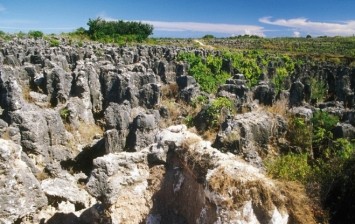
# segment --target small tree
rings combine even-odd
[[[39,31],[29,31],[28,34],[28,36],[36,39],[41,38],[44,36],[43,32]]]

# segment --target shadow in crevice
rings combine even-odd
[[[213,223],[217,220],[216,211],[216,207],[207,200],[204,190],[205,188],[204,184],[199,181],[193,170],[189,168],[185,161],[176,154],[174,150],[169,149],[167,156],[166,171],[161,183],[160,189],[152,196],[153,206],[147,219],[159,219],[161,224],[168,223],[178,224],[193,223],[205,223]]]
[[[105,155],[105,143],[104,139],[100,139],[96,144],[92,146],[88,146],[84,147],[82,151],[73,159],[62,161],[61,164],[62,168],[70,171],[75,173],[82,172],[89,176],[93,168],[93,161],[94,159]]]
[[[41,220],[40,224],[93,224],[111,224],[112,222],[110,218],[105,215],[105,209],[103,205],[101,204],[96,204],[91,207],[82,212],[82,213],[79,217],[77,216],[73,213],[55,213],[46,223],[45,220]]]

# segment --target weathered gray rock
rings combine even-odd
[[[1,69],[0,78],[0,106],[5,109],[9,111],[12,111],[21,109],[25,102],[24,103],[23,96],[23,90],[17,78],[18,76],[17,71],[13,68],[9,67],[5,67]]]
[[[355,137],[355,128],[352,124],[344,123],[339,123],[337,125],[332,132],[333,132],[334,139],[335,138],[339,138],[354,139]]]
[[[197,84],[195,78],[191,76],[187,75],[185,75],[177,77],[176,82],[179,87],[180,90],[184,89],[188,87],[193,86]]]
[[[149,204],[148,199],[151,195],[147,189],[148,187],[149,168],[146,161],[146,154],[141,152],[135,153],[129,153],[123,152],[118,154],[111,154],[100,157],[94,160],[94,169],[91,174],[88,182],[86,186],[89,193],[101,201],[111,214],[112,223],[126,223],[124,222],[138,223],[142,222],[145,218],[149,211]]]
[[[273,103],[275,96],[275,92],[273,88],[272,88],[267,84],[262,84],[257,86],[254,92],[254,99],[256,99],[258,100],[260,104],[267,105],[271,106]]]
[[[41,187],[46,195],[53,200],[62,201],[66,201],[70,202],[80,208],[84,208],[89,207],[95,203],[96,203],[84,189],[80,189],[77,184],[77,179],[69,175],[64,176],[66,177],[54,178],[46,179],[41,182]]]
[[[69,98],[73,78],[71,74],[58,67],[49,70],[45,70],[44,77],[46,85],[45,93],[48,94],[49,100],[52,106],[55,106],[59,104],[59,103],[63,104],[67,102]]]
[[[105,146],[105,150],[106,154],[111,153],[117,152],[121,152],[125,150],[126,148],[126,139],[129,133],[129,131],[128,129],[124,130],[110,129],[112,130],[107,130],[104,134]]]
[[[20,110],[15,111],[10,114],[11,120],[12,123],[16,124],[19,128],[21,135],[21,144],[25,152],[37,155],[41,155],[46,158],[48,158],[48,147],[50,144],[49,130],[48,128],[47,121],[43,113],[39,113],[40,109],[34,106],[30,105],[26,105],[26,107],[24,107]],[[57,138],[53,138],[54,141]]]
[[[32,173],[30,172],[28,167],[21,159],[21,146],[14,143],[12,141],[0,139],[0,216],[0,223],[9,224],[13,223],[20,218],[32,213],[43,206],[47,205],[47,199],[42,191],[39,183]]]
[[[130,113],[131,109],[129,105],[120,105],[116,103],[110,103],[110,104],[105,111],[105,118],[106,128],[108,129],[112,129],[114,128],[118,130],[127,130],[129,127],[130,122],[131,118],[130,117]]]
[[[149,109],[153,108],[153,107],[159,103],[160,99],[160,89],[158,85],[156,84],[145,84],[147,85],[143,85],[141,89],[139,91],[139,101],[140,105]]]
[[[159,113],[151,114],[142,114],[142,113],[137,116],[134,119],[131,126],[129,135],[127,137],[127,143],[126,141],[127,150],[132,151],[139,151],[146,147],[154,142],[155,136],[157,134],[158,130],[158,123],[159,117]]]
[[[154,193],[154,204],[147,219],[147,223],[169,223],[173,222],[182,223],[210,223],[214,222],[227,223],[286,223],[290,220],[300,219],[289,212],[284,203],[288,200],[280,192],[281,186],[274,183],[263,175],[260,171],[231,154],[225,154],[211,147],[209,142],[204,141],[198,136],[187,131],[186,126],[181,125],[167,128],[157,135],[156,147],[169,148],[167,155],[166,171],[158,192]],[[294,200],[306,200],[306,196],[301,196]],[[313,218],[307,218],[307,222],[314,223]],[[193,205],[186,208],[186,204]]]
[[[53,146],[54,145],[66,145],[67,143],[66,129],[65,128],[62,120],[58,112],[51,110],[46,110],[42,112],[44,112],[45,120],[46,120],[48,129],[49,145]]]
[[[268,146],[271,142],[271,138],[278,138],[282,136],[286,133],[286,122],[282,117],[263,112],[251,112],[243,114],[237,115],[234,118],[228,119],[222,124],[213,146],[222,151],[226,151],[234,153],[234,154],[243,155],[246,160],[257,166],[262,166],[260,156],[268,153]]]
[[[301,106],[305,98],[304,93],[304,85],[299,81],[295,81],[297,82],[292,83],[290,90],[289,103],[290,106]]]

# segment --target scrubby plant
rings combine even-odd
[[[321,102],[325,99],[327,91],[326,84],[322,79],[311,78],[310,80],[311,90],[311,97],[312,101],[317,102]]]
[[[88,23],[89,29],[87,33],[91,39],[95,40],[99,40],[105,42],[113,42],[118,43],[136,41],[140,42],[148,38],[153,32],[153,27],[152,25],[139,22],[131,21],[125,21],[121,20],[117,21],[107,21],[100,18],[94,19],[89,19]]]
[[[36,39],[41,38],[44,36],[43,32],[41,31],[29,31],[28,34],[28,36]]]
[[[186,62],[190,65],[190,69],[188,70],[189,74],[193,76],[199,84],[202,90],[208,93],[215,93],[220,85],[225,83],[227,79],[230,79],[231,75],[221,69],[222,65],[222,58],[215,56],[209,55],[204,61],[201,56],[198,56],[193,53],[180,53],[178,56],[178,60]]]
[[[217,128],[221,122],[220,118],[221,120],[222,113],[230,113],[234,112],[234,104],[232,100],[228,98],[224,97],[219,97],[212,101],[212,102],[208,107],[206,111],[207,116],[206,117],[207,122],[212,129]]]
[[[70,110],[66,107],[62,108],[59,112],[59,113],[63,121],[68,122],[70,114]]]
[[[52,38],[50,40],[50,47],[58,47],[60,45],[60,41],[56,39]]]
[[[284,67],[280,67],[276,68],[276,73],[274,77],[272,78],[272,82],[274,85],[276,92],[276,94],[279,94],[283,89],[284,80],[288,77],[288,73],[286,68]]]
[[[303,151],[307,151],[307,152],[311,151],[312,145],[312,128],[311,123],[304,118],[303,117],[291,116],[288,120],[288,130],[287,137],[291,144],[292,145],[300,147]]]
[[[316,157],[326,158],[327,156],[327,149],[332,146],[333,141],[333,137],[332,130],[339,121],[339,119],[337,116],[329,114],[330,113],[320,110],[314,113],[312,118],[311,120],[313,127],[313,134],[312,139],[313,147],[315,154]]]
[[[282,179],[288,181],[298,181],[304,183],[306,183],[311,174],[311,167],[308,163],[308,153],[297,154],[291,153],[290,154],[282,155],[276,158],[267,160],[265,163],[266,168],[269,175],[275,178]]]

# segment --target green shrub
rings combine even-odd
[[[319,79],[311,78],[310,82],[311,86],[311,99],[316,102],[321,102],[325,99],[327,91],[326,85],[324,81],[321,79]]]
[[[56,39],[52,39],[54,38],[50,39],[50,47],[58,47],[60,45],[60,41]]]
[[[65,107],[61,109],[60,112],[59,111],[61,117],[63,121],[68,122],[70,114],[70,110],[66,107]]]
[[[279,94],[283,89],[283,85],[285,80],[288,76],[288,73],[286,68],[284,67],[280,67],[276,68],[276,73],[272,80],[273,85],[274,84],[276,92],[276,94]]]
[[[212,101],[212,102],[207,109],[207,119],[206,117],[207,122],[211,128],[217,128],[219,123],[222,121],[220,121],[221,113],[222,111],[228,113],[226,112],[230,113],[234,112],[234,104],[232,100],[228,98],[224,97],[219,97]]]
[[[308,122],[305,118],[293,116],[288,119],[288,130],[287,137],[291,144],[292,145],[301,147],[302,149],[309,152],[312,146],[312,128],[310,122]]]
[[[202,91],[209,93],[215,93],[220,85],[225,83],[231,76],[230,74],[225,72],[221,70],[222,66],[222,58],[215,56],[208,56],[205,61],[199,56],[197,56],[193,53],[181,53],[177,56],[179,61],[183,61],[189,64],[190,66],[188,73],[195,78],[197,82],[200,86]]]
[[[268,174],[274,178],[290,181],[296,181],[306,183],[311,174],[311,167],[308,163],[308,154],[305,153],[301,154],[295,154],[291,153],[286,155],[282,155],[276,158],[265,161],[265,166]]]
[[[216,37],[214,35],[208,34],[206,35],[205,35],[201,38],[206,39],[213,39]]]
[[[44,36],[43,32],[39,31],[29,31],[28,34],[28,36],[36,39],[41,38]]]
[[[339,120],[340,119],[336,116],[332,115],[327,112],[320,110],[314,113],[312,118],[311,120],[313,127],[313,147],[316,159],[317,158],[321,158],[325,159],[328,157],[327,154],[329,149],[332,148],[333,138],[332,130],[338,122]]]
[[[95,19],[89,19],[88,23],[89,29],[87,32],[91,39],[96,40],[107,42],[121,42],[123,37],[127,42],[136,41],[140,42],[143,40],[147,39],[149,35],[153,34],[153,26],[149,24],[145,24],[140,22],[128,21],[121,21],[123,20],[115,21],[107,21],[100,18]]]

